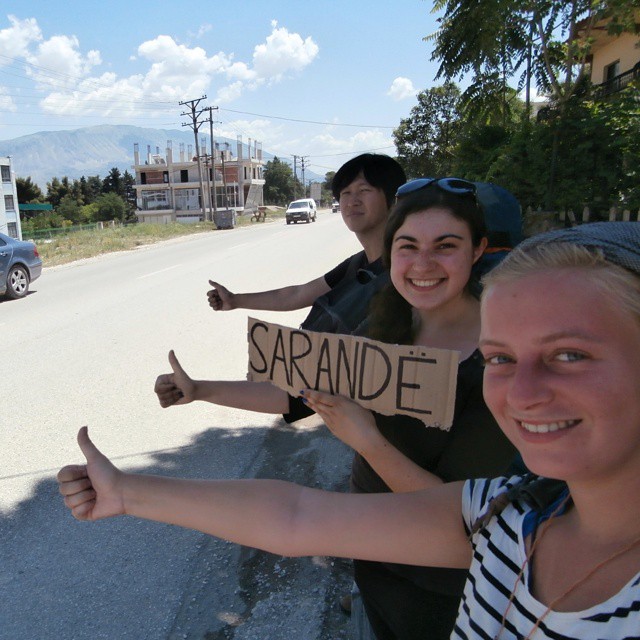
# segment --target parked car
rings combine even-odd
[[[332,204],[332,213],[338,213],[340,210],[340,206],[338,201],[336,200],[334,200]]]
[[[42,262],[34,242],[21,241],[0,233],[0,295],[12,299],[22,298],[27,295],[30,283],[41,275],[42,267]]]
[[[297,223],[299,221],[304,221],[308,223],[316,220],[317,214],[316,202],[312,199],[299,199],[290,203],[286,211],[286,223],[291,225],[291,222]]]

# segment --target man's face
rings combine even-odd
[[[386,224],[389,210],[383,189],[373,186],[360,174],[340,192],[340,208],[343,219],[348,229],[357,234],[368,234],[378,231],[382,233]]]

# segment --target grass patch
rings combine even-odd
[[[45,267],[54,266],[107,253],[136,249],[134,248],[177,237],[199,233],[217,231],[216,227],[211,221],[192,224],[183,224],[179,223],[161,224],[144,223],[118,227],[106,227],[102,229],[83,230],[72,233],[58,235],[49,239],[37,239],[37,247]],[[236,217],[236,227],[261,224],[251,220],[250,214]],[[284,218],[284,210],[269,209],[266,221]]]

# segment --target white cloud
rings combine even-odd
[[[39,44],[36,52],[26,56],[27,62],[32,66],[28,68],[28,73],[39,83],[46,86],[63,87],[73,87],[78,81],[89,73],[93,67],[101,64],[100,53],[94,50],[90,51],[84,56],[78,51],[79,43],[75,36],[55,36]]]
[[[369,129],[360,131],[348,137],[339,137],[334,135],[331,131],[327,131],[312,137],[309,142],[312,146],[322,151],[320,152],[326,154],[333,152],[337,154],[344,153],[348,153],[353,151],[362,152],[370,151],[376,149],[385,149],[389,147],[388,153],[393,153],[394,145],[393,140],[389,133],[376,129]],[[310,154],[314,153],[310,150]]]
[[[213,29],[212,24],[205,23],[200,26],[196,34],[196,38],[200,38]]]
[[[396,77],[387,93],[394,101],[400,101],[410,97],[415,97],[417,91],[413,85],[412,81],[410,79],[403,77]]]
[[[312,136],[303,135],[296,137],[283,135],[289,130],[284,130],[281,135],[274,136],[271,129],[267,127],[256,139],[268,142],[267,150],[281,158],[290,159],[292,154],[304,149],[305,157],[308,157],[310,170],[321,175],[332,168],[336,169],[350,158],[361,153],[373,151],[393,155],[395,151],[395,147],[389,134],[378,129],[364,130],[349,136],[342,137],[336,134],[333,127],[326,128],[323,132]]]
[[[216,99],[216,103],[220,103],[223,104],[232,102],[236,99],[240,97],[243,91],[244,86],[241,81],[237,81],[233,83],[222,88],[217,92]]]
[[[272,21],[270,34],[255,47],[249,60],[236,60],[233,52],[219,52],[211,54],[203,47],[180,43],[170,36],[163,34],[141,43],[128,59],[135,60],[140,72],[126,77],[112,72],[100,73],[99,68],[103,63],[101,52],[94,50],[84,52],[77,37],[73,35],[56,35],[45,40],[35,19],[22,20],[9,16],[10,26],[0,31],[0,54],[12,56],[12,62],[27,61],[27,77],[33,81],[42,95],[40,106],[48,114],[74,116],[89,115],[102,116],[111,115],[125,121],[130,117],[152,118],[162,114],[164,118],[179,119],[179,102],[205,95],[214,103],[230,104],[244,94],[301,72],[317,58],[319,47],[310,36],[305,38]],[[276,136],[280,128],[261,120],[242,123],[252,132],[243,135],[259,139]],[[9,97],[2,94],[0,85],[0,103],[9,109]],[[202,24],[197,35],[201,36],[211,29],[211,25]]]
[[[260,118],[252,120],[243,120],[239,119],[228,122],[224,122],[219,128],[214,129],[214,135],[218,137],[226,137],[234,139],[239,135],[242,135],[244,143],[248,142],[249,138],[260,141],[267,139],[271,141],[279,141],[285,129],[282,125],[275,125],[272,121]],[[272,153],[271,143],[269,149]]]
[[[17,106],[14,101],[10,95],[6,95],[6,89],[0,86],[0,109],[6,111],[17,112]]]
[[[319,51],[318,45],[309,37],[303,40],[299,34],[290,32],[284,27],[278,27],[277,22],[272,21],[272,33],[266,38],[266,42],[255,47],[253,57],[253,65],[256,73],[260,78],[272,81],[278,81],[290,71],[300,71],[311,63],[316,57]]]
[[[147,99],[177,101],[196,96],[206,94],[214,75],[223,73],[231,65],[231,58],[222,52],[209,57],[204,49],[200,47],[191,48],[177,43],[169,36],[161,35],[153,40],[143,43],[138,49],[139,56],[151,62],[151,66],[146,73],[142,84],[144,95]]]
[[[27,57],[29,51],[29,47],[32,43],[37,42],[42,40],[42,34],[36,20],[32,18],[24,20],[20,20],[9,14],[8,19],[11,26],[7,28],[0,30],[0,55],[15,59]],[[0,66],[10,64],[10,60],[0,59]]]
[[[98,77],[86,79],[79,83],[74,91],[53,92],[47,95],[41,102],[41,106],[49,113],[70,115],[75,114],[95,114],[106,116],[114,113],[126,120],[127,115],[133,116],[138,115],[138,101],[143,99],[142,76],[134,76],[124,79],[118,79],[115,73],[109,72]],[[128,96],[128,101],[121,100],[124,95]]]

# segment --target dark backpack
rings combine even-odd
[[[487,229],[488,245],[482,257],[474,267],[473,273],[479,279],[504,259],[511,249],[517,245],[523,238],[521,205],[512,193],[502,187],[491,183],[475,182],[477,198],[482,207]]]
[[[493,517],[498,515],[510,504],[517,501],[521,501],[539,512],[543,511],[557,500],[568,489],[565,481],[542,477],[528,472],[520,482],[505,492],[498,495],[490,501],[484,513],[474,523],[471,531],[472,535],[485,528]]]
[[[477,198],[483,209],[486,226],[488,230],[489,248],[497,249],[504,248],[513,248],[523,240],[522,213],[520,203],[511,192],[498,185],[482,182],[475,182]]]
[[[362,254],[356,254],[352,258],[342,279],[332,290],[316,299],[307,317],[301,325],[301,329],[338,334],[351,334],[366,320],[369,310],[370,302],[373,296],[389,282],[389,274],[387,270],[377,274],[362,267]]]

